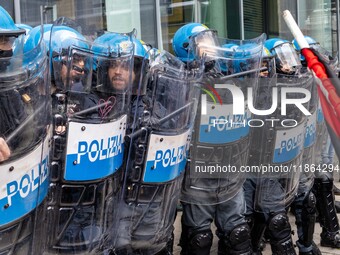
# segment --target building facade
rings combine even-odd
[[[40,13],[47,14],[42,22],[49,23],[61,16],[65,16],[81,21],[89,31],[83,33],[92,32],[102,33],[104,31],[127,32],[135,28],[137,32],[137,37],[159,49],[164,49],[172,52],[171,41],[176,30],[184,24],[191,22],[199,22],[205,24],[210,28],[218,31],[219,36],[238,39],[255,37],[265,32],[269,38],[278,37],[289,40],[293,38],[281,15],[284,10],[288,9],[296,19],[303,33],[316,39],[321,45],[334,54],[338,54],[339,44],[339,0],[11,0],[0,0],[0,4],[15,18],[16,23],[23,23],[33,26],[41,23]]]

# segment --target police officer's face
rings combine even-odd
[[[214,56],[217,54],[216,45],[217,47],[216,42],[213,34],[209,33],[204,33],[203,35],[196,39],[197,48],[196,51],[196,55],[200,57],[202,57],[205,55],[210,56]]]
[[[85,65],[84,59],[80,58],[73,60],[71,68],[69,75],[70,75],[70,79],[71,83],[79,82],[81,78],[81,77],[84,73],[84,69]],[[61,70],[61,77],[64,84],[66,84],[67,72],[68,74],[67,66],[65,61],[61,62],[63,63]]]
[[[13,55],[13,51],[12,49],[15,38],[13,37],[0,36],[0,58],[12,57],[11,56]],[[1,66],[5,65],[3,64],[5,63],[1,63]]]
[[[128,87],[129,83],[129,74],[130,76],[129,67],[129,62],[127,61],[115,61],[113,62],[112,62],[108,70],[108,73],[109,79],[113,88],[117,90],[124,90]],[[135,78],[135,74],[136,73],[132,72],[132,82]]]
[[[5,51],[12,50],[13,41],[11,37],[0,36],[0,50]]]

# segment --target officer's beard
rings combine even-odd
[[[13,50],[0,50],[0,72],[1,72],[5,71],[10,64],[10,61],[8,60],[2,60],[2,58],[9,58],[13,56]]]

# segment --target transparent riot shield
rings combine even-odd
[[[256,211],[268,213],[283,210],[292,202],[297,191],[300,175],[302,171],[302,161],[304,142],[306,118],[307,114],[303,112],[294,104],[282,104],[282,100],[291,99],[300,99],[305,102],[302,105],[304,109],[309,110],[309,97],[304,93],[312,91],[313,81],[313,77],[307,74],[299,76],[278,75],[269,79],[264,77],[260,79],[258,96],[258,100],[255,101],[256,109],[261,110],[270,110],[264,115],[255,115],[255,118],[264,124],[252,129],[249,159],[248,164],[252,170],[250,177],[255,179],[256,186],[254,207]],[[300,89],[306,89],[302,92],[297,91]],[[284,107],[287,112],[281,112]],[[273,105],[281,106],[273,108]]]
[[[48,61],[46,53],[46,46],[41,38],[36,38],[35,44],[26,47],[24,40],[25,34],[17,37],[0,37],[12,50],[12,57],[0,57],[0,171],[2,175],[0,181],[0,254],[13,254],[17,255],[42,254],[46,238],[46,224],[42,224],[45,218],[44,210],[49,184],[49,151],[50,97],[48,79]]]
[[[152,62],[152,66],[146,78],[147,86],[145,94],[140,94],[132,103],[132,109],[143,109],[139,111],[133,110],[135,117],[134,125],[131,126],[128,138],[129,151],[127,159],[125,184],[123,200],[119,206],[121,213],[117,239],[114,246],[116,254],[156,254],[167,249],[167,245],[171,240],[177,205],[180,193],[184,170],[186,165],[191,133],[196,112],[200,79],[203,71],[202,66],[192,71],[185,70],[184,64],[167,52],[160,52]]]
[[[190,152],[190,161],[189,168],[186,174],[181,195],[181,199],[184,203],[203,205],[216,204],[231,200],[241,189],[245,178],[241,168],[246,166],[249,149],[249,139],[250,129],[248,122],[252,117],[246,102],[251,98],[248,93],[256,93],[263,46],[264,36],[248,40],[231,40],[223,38],[217,38],[213,31],[208,30],[202,32],[191,38],[189,55],[205,60],[204,84],[201,93]]]
[[[126,41],[124,45],[102,45],[83,39],[94,38],[90,35],[81,35],[75,28],[80,28],[72,22],[63,19],[61,23],[57,23],[52,27],[50,48],[51,52],[54,78],[51,85],[55,90],[52,96],[53,122],[53,141],[51,171],[51,188],[48,215],[49,236],[47,254],[100,254],[112,246],[111,242],[115,229],[115,221],[123,179],[123,170],[124,140],[128,118],[128,103],[130,99],[130,88],[132,69],[133,47],[130,36],[125,36]],[[112,73],[115,68],[120,68],[124,75],[117,82]],[[72,27],[64,26],[71,23]]]
[[[308,109],[311,115],[307,116],[305,129],[304,136],[304,146],[301,169],[298,194],[300,194],[300,189],[303,193],[306,190],[311,190],[313,186],[314,182],[314,173],[317,166],[315,160],[315,152],[317,137],[317,116],[318,112],[317,109],[318,105],[318,101],[317,86],[315,81],[313,80],[311,85],[309,88],[311,93],[311,97]],[[308,70],[304,75],[308,76],[312,76],[312,72],[311,74]]]
[[[325,122],[324,117],[322,110],[320,101],[318,99],[317,110],[317,120],[315,150],[314,161],[316,165],[318,165],[317,171],[314,171],[315,178],[321,178],[326,175],[331,177],[332,173],[329,173],[327,164],[323,164],[322,159],[322,153],[325,145],[329,136]]]

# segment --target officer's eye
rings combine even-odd
[[[127,61],[113,61],[110,63],[110,67],[115,68],[119,68],[128,69],[129,67],[129,65]]]

